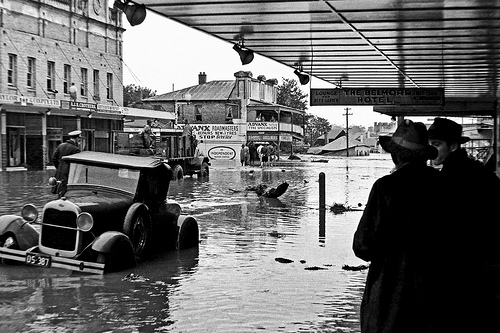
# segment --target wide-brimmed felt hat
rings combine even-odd
[[[80,137],[82,132],[79,130],[74,130],[76,131],[69,132],[68,135],[70,137]]]
[[[433,124],[429,128],[428,133],[429,139],[435,139],[442,140],[453,143],[457,143],[462,144],[467,142],[471,139],[468,137],[462,136],[462,126],[459,124],[449,119],[439,117],[435,118]]]
[[[438,153],[436,148],[428,144],[428,138],[426,126],[422,123],[409,120],[404,120],[398,127],[392,136],[380,136],[379,139],[380,144],[385,151],[397,155],[407,158],[419,158],[432,159],[436,158]]]

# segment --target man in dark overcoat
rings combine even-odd
[[[405,120],[398,127],[392,137],[380,137],[380,143],[384,150],[390,153],[396,167],[392,173],[377,180],[372,187],[367,203],[354,236],[353,247],[356,256],[370,263],[360,311],[361,333],[389,332],[394,333],[434,332],[436,317],[433,286],[435,262],[434,257],[438,243],[433,232],[440,219],[440,181],[439,172],[425,163],[437,155],[437,150],[428,144],[427,130],[424,124]]]
[[[61,159],[65,156],[71,155],[80,152],[79,142],[81,135],[81,131],[79,130],[68,133],[69,139],[57,147],[52,157],[52,161],[56,169],[55,178],[60,181],[60,185],[54,189],[62,196],[66,192],[67,180],[69,172],[69,163]]]
[[[500,243],[497,239],[500,235],[500,219],[498,215],[498,206],[500,202],[500,178],[480,162],[469,158],[467,152],[461,145],[471,140],[462,134],[463,127],[452,120],[444,118],[436,118],[428,131],[429,141],[438,151],[438,156],[431,162],[435,165],[442,166],[441,173],[445,181],[446,195],[450,202],[447,215],[443,221],[442,246],[442,255],[447,268],[442,270],[442,278],[440,290],[443,294],[443,308],[447,310],[446,329],[451,332],[500,332],[500,322],[498,318],[500,311]]]

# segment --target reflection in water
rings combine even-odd
[[[375,156],[368,158],[332,159],[327,163],[299,163],[297,167],[277,167],[263,170],[259,168],[212,169],[209,180],[199,180],[195,177],[172,182],[169,192],[169,200],[174,200],[198,220],[202,237],[199,250],[166,253],[131,270],[97,277],[70,273],[66,271],[20,266],[0,266],[0,332],[249,332],[264,330],[272,332],[311,331],[338,332],[359,332],[358,313],[366,273],[341,270],[343,264],[356,265],[363,263],[354,257],[351,248],[352,237],[362,212],[350,212],[336,215],[326,210],[324,225],[320,224],[318,175],[324,171],[326,179],[326,205],[338,202],[349,204],[365,203],[372,184],[379,177],[388,173],[392,165],[391,161]],[[34,172],[0,173],[0,183],[4,189],[0,194],[0,214],[18,213],[24,203],[31,202],[40,207],[53,196],[45,184],[52,171]],[[291,185],[286,193],[278,199],[261,198],[251,191],[244,191],[245,187],[262,183],[275,186],[286,180]],[[130,272],[146,278],[136,282],[121,280]],[[285,264],[275,261],[279,257],[289,259],[291,263]]]

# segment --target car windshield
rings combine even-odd
[[[105,186],[116,188],[132,193],[136,191],[140,173],[140,171],[138,170],[123,168],[114,168],[86,165],[82,164],[72,163],[70,166],[70,170],[68,180],[68,185],[75,184],[89,184]]]

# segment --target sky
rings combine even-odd
[[[232,49],[233,44],[224,41],[148,11],[145,21],[139,25],[131,27],[123,15],[123,25],[126,30],[123,36],[123,56],[124,64],[123,75],[124,85],[133,84],[151,89],[161,94],[197,85],[199,72],[205,72],[207,76],[207,81],[220,80],[234,80],[234,73],[241,70],[252,72],[254,78],[262,74],[268,79],[276,78],[281,83],[283,78],[299,80],[293,72],[294,68],[285,66],[275,61],[256,54],[253,61],[245,66],[241,64],[238,54]],[[390,117],[372,111],[372,107],[362,106],[349,106],[348,125],[373,126],[373,122],[390,122]],[[316,106],[308,108],[307,112],[326,119],[333,125],[346,126],[345,106]],[[319,79],[311,78],[310,84],[300,87],[307,96],[310,88],[334,88],[334,86]]]

